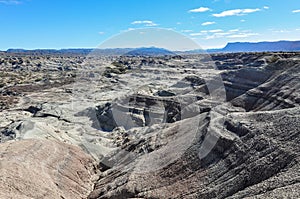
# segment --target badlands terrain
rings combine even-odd
[[[148,56],[127,54],[122,56],[99,55],[97,52],[87,55],[80,53],[66,53],[0,52],[0,198],[52,198],[74,199],[79,198],[202,198],[300,198],[300,62],[300,53],[287,52],[203,54]]]

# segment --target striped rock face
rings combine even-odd
[[[90,156],[86,154],[78,147],[56,141],[44,140],[33,140],[29,139],[27,140],[12,142],[7,142],[0,145],[0,177],[1,181],[0,188],[0,198],[74,198],[86,198],[93,189],[93,180],[95,180],[96,173],[93,160]]]

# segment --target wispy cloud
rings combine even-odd
[[[201,36],[205,34],[206,33],[200,33],[202,32],[198,33],[191,33],[190,36]]]
[[[192,30],[182,30],[181,32],[185,33],[194,32]]]
[[[216,23],[214,22],[207,21],[209,22],[205,22],[200,25],[205,26],[211,25]]]
[[[258,35],[257,33],[253,33],[253,32],[249,30],[245,30],[233,29],[225,31],[220,29],[216,29],[214,30],[203,30],[197,33],[191,33],[190,36],[195,37],[201,36],[202,38],[203,39],[208,40],[212,39],[225,38],[244,38],[253,36]]]
[[[159,25],[155,23],[154,22],[149,20],[145,20],[143,21],[134,21],[130,24],[137,25],[143,25],[148,27],[157,26]]]
[[[223,30],[219,29],[215,29],[217,30],[203,30],[197,33],[191,33],[190,36],[202,36],[204,40],[205,39],[211,39],[218,38],[222,36]]]
[[[15,0],[0,0],[0,4],[12,5],[16,5],[21,4],[21,1]]]
[[[228,31],[230,32],[239,32],[239,29],[232,29],[230,30]]]
[[[300,13],[300,9],[296,10],[293,10],[292,13]]]
[[[258,35],[258,33],[238,33],[240,34],[235,34],[227,36],[229,38],[246,38],[252,36]]]
[[[210,11],[210,8],[204,7],[200,7],[198,8],[189,10],[188,12],[193,13],[198,13]]]
[[[257,12],[262,10],[258,8],[254,9],[236,9],[224,11],[220,13],[216,14],[213,14],[214,17],[220,17],[235,16],[240,16],[245,15],[247,14]]]
[[[216,29],[214,30],[210,30],[207,32],[214,33],[222,32],[224,31],[220,29]]]
[[[269,10],[269,6],[264,6],[263,8],[267,10],[268,8]]]
[[[100,35],[104,35],[105,33],[106,32],[101,32],[103,31],[97,33]]]
[[[300,28],[295,28],[297,29],[267,29],[273,33],[277,34],[281,34],[292,33],[296,31],[300,31]]]
[[[273,33],[287,33],[292,32],[290,30],[282,29],[278,30],[272,30]]]

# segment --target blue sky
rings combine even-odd
[[[112,36],[133,29],[150,27],[165,28],[179,32],[194,40],[203,48],[213,48],[225,46],[227,42],[244,41],[251,41],[300,40],[300,0],[186,0],[0,0],[0,49],[5,50],[9,48],[24,48],[28,49],[45,48],[84,48],[95,47]]]

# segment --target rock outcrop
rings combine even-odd
[[[296,198],[300,197],[299,188],[299,168],[300,148],[298,144],[300,137],[300,108],[298,100],[299,92],[299,68],[297,64],[287,67],[283,65],[275,70],[273,66],[279,63],[267,63],[263,62],[259,65],[237,68],[222,74],[228,102],[216,107],[218,111],[211,109],[195,117],[169,124],[164,130],[147,132],[147,136],[134,136],[143,132],[138,130],[133,135],[131,131],[123,132],[117,141],[122,151],[108,155],[102,165],[118,161],[104,169],[89,198],[242,198],[246,197],[253,198]],[[201,156],[203,147],[209,148],[209,142],[214,144],[205,156]],[[258,55],[261,59],[267,55]],[[204,103],[199,100],[198,104]],[[193,132],[194,127],[198,130]]]

